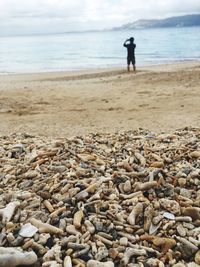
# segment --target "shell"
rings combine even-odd
[[[163,217],[168,219],[171,220],[175,220],[175,218],[174,214],[168,212],[164,212],[163,215]]]
[[[162,224],[162,222],[158,223],[157,225],[154,225],[152,222],[149,229],[149,233],[150,235],[155,234]]]
[[[35,234],[36,233],[38,232],[38,228],[29,223],[25,224],[24,224],[20,230],[19,233],[20,236],[27,238],[33,237]]]

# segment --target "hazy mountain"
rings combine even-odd
[[[152,19],[148,20],[142,19],[144,20],[138,20],[132,23],[130,23],[123,25],[120,27],[116,27],[111,30],[123,30],[147,28],[154,28],[173,27],[181,27],[196,26],[200,26],[200,14],[196,14],[198,15],[187,15],[183,16],[173,17],[168,18],[159,20]]]

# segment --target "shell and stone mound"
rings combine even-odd
[[[6,136],[0,137],[0,267],[28,266],[57,267],[85,266],[89,267],[140,266],[179,266],[200,266],[200,129],[192,128],[186,128],[172,133],[155,134],[144,130],[112,134],[101,134],[97,133],[68,139],[61,138],[57,140],[40,137],[35,137],[27,134]]]

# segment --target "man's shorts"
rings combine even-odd
[[[128,57],[127,59],[127,63],[129,66],[132,62],[133,65],[135,65],[135,57]]]

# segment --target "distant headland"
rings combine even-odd
[[[115,27],[110,30],[126,30],[139,29],[154,28],[158,28],[177,27],[185,27],[196,26],[200,26],[200,14],[195,14],[193,15],[188,15],[173,17],[163,19],[157,20],[159,19],[151,19],[147,20],[145,19],[138,20],[134,22],[122,25],[121,27]]]

